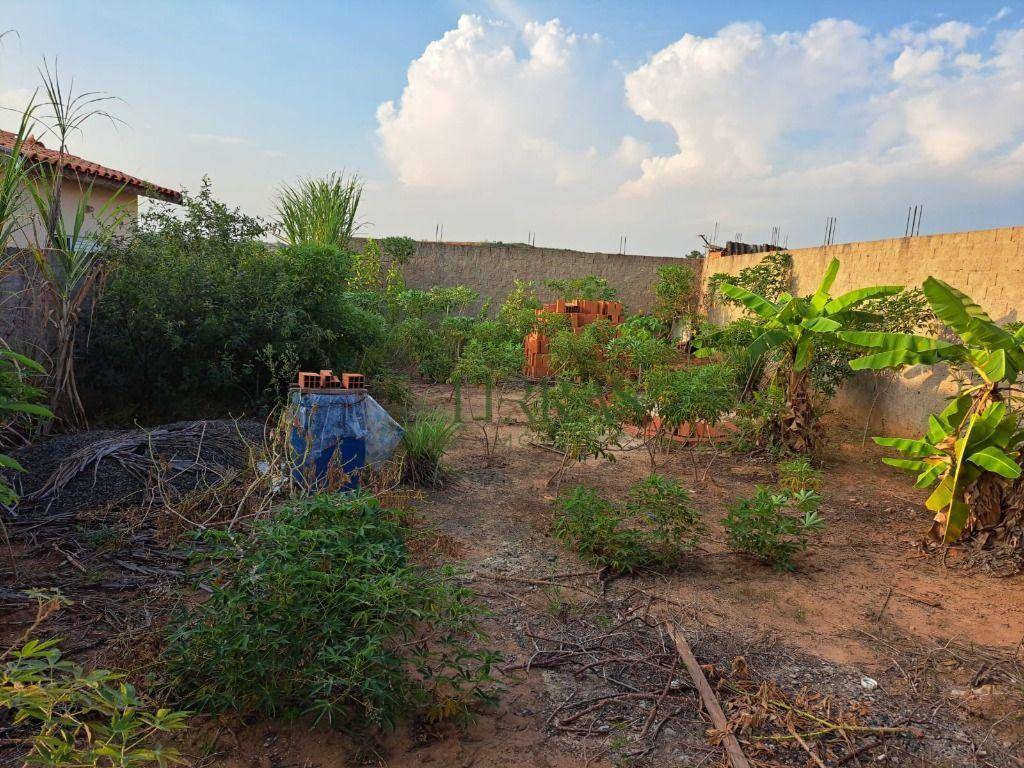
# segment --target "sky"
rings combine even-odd
[[[46,60],[75,91],[100,91],[117,98],[104,104],[119,122],[93,120],[72,140],[71,151],[162,185],[194,191],[208,174],[217,197],[252,214],[271,217],[279,184],[335,171],[356,172],[366,181],[361,213],[364,233],[433,239],[441,225],[447,240],[522,242],[533,236],[537,245],[615,252],[624,237],[630,253],[682,255],[701,245],[698,234],[765,243],[776,226],[790,247],[821,244],[828,216],[836,216],[835,242],[903,236],[909,205],[923,205],[921,234],[1024,224],[1024,8],[996,2],[843,1],[793,2],[530,2],[526,0],[372,2],[62,2],[1,0],[10,33],[0,43],[0,126],[9,129],[40,80],[38,70]]]

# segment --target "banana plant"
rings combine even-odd
[[[1013,331],[999,325],[965,294],[937,278],[929,277],[921,287],[935,314],[961,338],[959,344],[919,335],[863,332],[840,332],[839,337],[848,343],[876,350],[849,363],[854,370],[896,368],[908,365],[932,365],[944,362],[973,370],[974,378],[940,414],[929,416],[929,429],[924,439],[875,438],[876,443],[902,451],[908,459],[883,459],[887,464],[918,473],[917,487],[925,488],[940,483],[925,504],[936,516],[936,533],[947,546],[973,530],[998,524],[1005,514],[1002,503],[1008,481],[1016,481],[1021,475],[1020,459],[1024,433],[1019,430],[1020,417],[1006,406],[1017,394],[1016,382],[1024,368],[1024,327]]]
[[[927,508],[935,513],[936,533],[944,545],[954,542],[975,522],[967,497],[986,473],[1012,481],[1021,477],[1021,451],[1024,435],[1018,428],[1018,417],[1001,401],[989,402],[982,411],[977,410],[971,395],[966,393],[956,398],[939,414],[930,416],[927,434],[921,439],[916,440],[892,437],[877,437],[873,439],[879,445],[896,449],[909,458],[882,458],[883,463],[917,474],[916,488],[927,488],[939,483],[925,503]],[[981,522],[998,522],[998,518]]]
[[[815,428],[808,370],[814,358],[816,342],[827,338],[833,339],[844,329],[880,318],[859,309],[863,302],[900,293],[904,286],[890,285],[873,286],[852,290],[834,298],[829,293],[839,271],[840,262],[832,259],[817,289],[811,297],[796,297],[786,292],[773,301],[730,283],[723,283],[719,289],[724,295],[737,301],[759,318],[762,332],[748,347],[747,352],[754,359],[772,350],[781,350],[789,377],[785,389],[790,409],[783,422],[787,445],[801,453],[813,449]]]
[[[1001,327],[977,304],[966,295],[939,279],[930,276],[921,287],[936,316],[960,337],[961,343],[948,342],[920,335],[854,331],[840,332],[838,336],[849,344],[879,350],[853,360],[849,363],[854,370],[894,368],[918,364],[931,365],[944,362],[972,369],[977,379],[962,392],[973,397],[976,410],[982,410],[991,400],[999,400],[1013,393],[1015,384],[1024,366],[1024,326],[1014,331]]]

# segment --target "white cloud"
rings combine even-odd
[[[594,117],[591,98],[583,81],[588,48],[598,44],[596,37],[573,34],[556,19],[544,23],[528,22],[520,31],[505,23],[464,14],[455,28],[427,46],[423,54],[409,65],[407,84],[398,102],[386,101],[377,109],[378,135],[384,156],[404,186],[468,189],[515,182],[566,185],[586,174],[594,153],[580,125]]]
[[[878,236],[884,218],[925,196],[937,220],[955,221],[964,199],[993,201],[991,209],[1016,210],[1024,200],[1024,181],[1006,167],[1018,168],[1024,140],[1024,30],[989,30],[990,36],[964,21],[874,31],[847,20],[825,18],[804,29],[773,33],[756,23],[734,23],[707,37],[686,33],[633,68],[612,69],[605,40],[569,30],[557,21],[524,20],[518,5],[503,2],[503,23],[467,15],[411,63],[402,97],[381,104],[377,113],[380,150],[397,177],[396,198],[432,206],[431,216],[455,218],[476,229],[460,236],[502,238],[507,232],[493,230],[508,218],[516,228],[553,231],[563,244],[594,248],[594,238],[614,245],[616,233],[630,232],[630,242],[659,252],[687,251],[694,231],[719,221],[758,238],[751,230],[787,223],[796,238],[819,229],[816,219],[846,211],[850,236]]]
[[[920,32],[900,28],[886,37],[847,22],[827,20],[802,32],[768,35],[760,26],[731,25],[709,39],[686,35],[626,77],[627,98],[638,115],[670,125],[677,138],[676,154],[643,158],[638,176],[621,187],[624,194],[652,197],[712,178],[722,194],[764,195],[784,179],[790,195],[810,194],[827,178],[831,195],[857,184],[898,186],[924,177],[955,186],[957,173],[983,173],[998,166],[1024,137],[1024,30],[1001,32],[987,51],[957,54],[977,32],[969,25],[951,22]],[[877,76],[888,68],[891,81]]]
[[[771,35],[757,24],[734,24],[707,38],[688,35],[652,56],[649,61],[626,76],[625,85],[629,106],[645,120],[667,123],[676,134],[677,150],[674,155],[648,158],[643,164],[641,177],[627,186],[627,192],[649,192],[661,186],[691,181],[705,174],[750,179],[769,176],[794,159],[787,137],[797,132],[813,143],[821,131],[836,133],[836,114],[848,97],[869,92],[884,72],[881,46],[863,28],[849,21],[830,20],[819,21],[804,32]]]
[[[903,49],[893,64],[892,71],[893,80],[906,81],[932,74],[940,69],[944,60],[944,53],[940,48],[918,49],[908,47]]]
[[[978,30],[970,24],[956,21],[949,21],[933,28],[928,31],[928,36],[931,40],[949,45],[954,49],[959,50],[965,47],[970,38],[978,34]]]
[[[997,11],[998,12],[988,19],[989,24],[1001,21],[1008,17],[1012,12],[1012,8],[1008,6],[1004,6]]]

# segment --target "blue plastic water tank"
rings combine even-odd
[[[293,390],[290,397],[292,420],[290,435],[292,477],[294,482],[307,492],[356,490],[359,486],[360,473],[366,462],[366,446],[365,401],[369,396],[363,391],[319,393],[311,391]]]

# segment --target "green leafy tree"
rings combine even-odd
[[[537,310],[542,309],[542,304],[536,294],[536,287],[533,282],[516,279],[513,287],[499,309],[498,318],[510,328],[510,333],[521,340],[534,329],[537,323]]]
[[[802,298],[783,293],[774,301],[731,283],[721,283],[720,292],[733,299],[760,318],[761,333],[748,348],[750,356],[759,357],[767,353],[777,354],[781,362],[779,373],[785,377],[783,387],[790,407],[781,424],[785,442],[792,450],[803,453],[813,450],[816,440],[816,417],[812,394],[810,370],[817,344],[834,340],[838,331],[854,327],[865,320],[865,313],[858,309],[866,301],[900,293],[903,286],[872,286],[853,290],[834,298],[829,294],[840,266],[836,258],[829,265],[818,288],[811,297]]]
[[[498,321],[481,321],[471,330],[471,336],[463,348],[450,379],[459,388],[466,384],[484,386],[485,412],[479,417],[473,415],[474,421],[481,429],[487,464],[493,463],[499,442],[503,406],[505,402],[506,386],[509,379],[520,372],[523,360],[522,341],[514,336],[515,330]]]
[[[616,460],[611,450],[616,444],[621,431],[621,423],[618,409],[606,398],[604,390],[594,382],[577,382],[559,378],[553,387],[543,387],[539,397],[532,397],[521,403],[531,428],[545,443],[563,455],[556,472],[547,480],[549,485],[557,480],[559,486],[566,472],[574,465],[589,458],[603,458],[610,461]]]
[[[917,486],[923,488],[939,483],[925,505],[936,514],[933,535],[947,545],[972,532],[986,539],[1012,529],[1021,514],[1019,503],[1022,435],[1019,413],[1011,407],[1019,398],[1018,380],[1024,367],[1024,326],[1013,329],[1002,327],[968,296],[938,278],[929,277],[922,287],[936,317],[960,337],[958,343],[910,333],[846,332],[839,334],[845,342],[878,351],[850,361],[855,370],[947,363],[963,371],[967,378],[959,394],[942,413],[929,416],[929,428],[923,439],[875,438],[876,443],[905,452],[907,459],[885,459],[888,464],[917,473]]]
[[[560,297],[569,300],[585,299],[590,300],[615,300],[618,292],[608,283],[607,279],[591,275],[582,277],[565,279],[550,279],[544,282],[546,287]]]
[[[682,369],[656,368],[648,372],[643,379],[643,388],[652,413],[657,415],[657,426],[654,431],[654,441],[663,442],[666,435],[688,424],[692,436],[696,437],[699,423],[714,427],[736,406],[737,392],[734,375],[728,364],[711,364]],[[695,440],[687,443],[695,479],[699,478]],[[705,472],[705,477],[714,461],[713,457]]]
[[[604,350],[616,335],[616,329],[606,318],[599,318],[579,329],[562,327],[549,334],[550,369],[556,376],[580,382],[590,381],[601,382],[609,382],[617,377],[605,358]]]
[[[653,288],[658,302],[655,311],[656,315],[671,327],[674,322],[687,319],[697,312],[698,286],[696,272],[687,264],[660,266],[658,270],[659,279]]]
[[[646,371],[669,362],[675,351],[673,347],[667,340],[664,325],[654,316],[634,315],[618,326],[615,334],[606,344],[601,354],[607,367],[615,372],[616,378],[621,377],[636,379]]]

